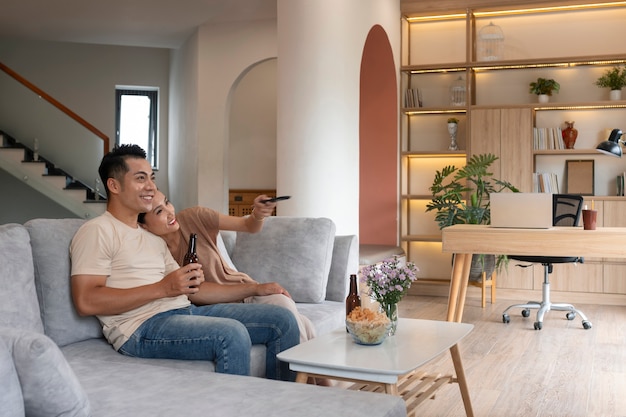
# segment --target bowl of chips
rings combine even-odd
[[[357,344],[366,345],[376,345],[380,344],[384,341],[388,334],[391,323],[389,319],[384,313],[371,310],[367,308],[356,307],[346,318],[346,326],[350,335]]]

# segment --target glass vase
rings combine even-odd
[[[382,310],[386,315],[389,319],[391,323],[388,333],[389,336],[393,336],[396,332],[398,320],[398,307],[397,303],[393,303],[389,304],[381,303],[380,305]]]

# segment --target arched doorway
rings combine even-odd
[[[359,201],[360,219],[359,232],[361,244],[398,245],[398,113],[397,81],[392,49],[387,34],[380,25],[374,25],[368,34],[362,54],[360,81],[360,120],[359,124],[360,134],[360,196]]]

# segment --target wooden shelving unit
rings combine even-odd
[[[608,35],[622,32],[626,14],[626,3],[542,2],[540,9],[535,3],[484,7],[466,9],[452,5],[450,11],[434,16],[438,12],[425,9],[433,5],[428,1],[421,15],[413,5],[413,12],[405,17],[402,30],[403,52],[400,76],[403,94],[407,88],[421,89],[424,107],[401,107],[401,206],[400,239],[409,259],[419,266],[425,279],[446,281],[450,277],[451,259],[441,253],[440,234],[432,213],[425,213],[425,206],[430,199],[429,187],[437,170],[447,165],[461,166],[469,155],[490,152],[500,157],[493,169],[497,177],[511,182],[527,193],[532,191],[532,173],[539,170],[559,170],[562,179],[564,162],[569,159],[596,159],[596,192],[601,195],[591,197],[599,208],[603,225],[620,225],[626,206],[626,198],[614,196],[614,177],[626,170],[624,163],[595,153],[595,147],[605,136],[606,129],[626,126],[626,100],[608,101],[608,90],[596,87],[593,82],[608,68],[626,63],[626,54],[619,36]],[[571,278],[555,281],[554,290],[626,294],[626,266],[617,261],[593,260],[584,272],[564,271]],[[574,120],[580,133],[575,150],[534,150],[532,143],[533,127],[560,127],[567,120]],[[500,26],[505,34],[504,55],[492,61],[478,61],[477,40],[480,29],[490,23]],[[508,272],[498,276],[498,286],[514,289],[540,289],[542,272],[510,267]],[[528,91],[528,83],[540,77],[555,78],[561,85],[561,90],[549,103],[541,104]],[[448,88],[460,76],[465,80],[466,103],[463,107],[450,105]],[[450,140],[445,126],[448,116],[460,119],[457,138],[461,151],[447,151]]]

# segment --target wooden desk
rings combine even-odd
[[[443,252],[455,253],[450,287],[447,321],[461,322],[465,301],[472,254],[503,254],[553,256],[573,256],[626,258],[626,227],[607,227],[594,230],[585,230],[581,227],[555,227],[548,229],[526,229],[494,228],[483,225],[455,225],[442,229]]]

